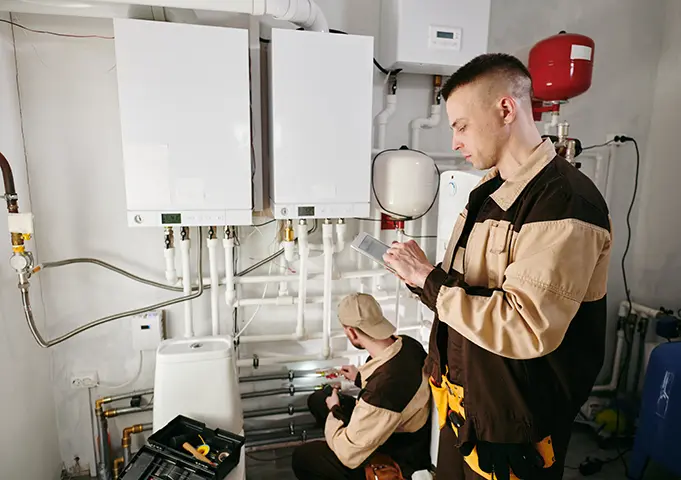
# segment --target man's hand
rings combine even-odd
[[[348,380],[354,383],[356,380],[358,373],[359,373],[358,368],[353,365],[344,365],[340,370],[340,374]]]
[[[405,243],[394,243],[382,258],[389,266],[395,270],[396,274],[410,286],[415,287],[423,288],[427,278],[434,268],[428,260],[425,254],[413,239]]]
[[[335,406],[339,406],[340,408],[340,401],[338,396],[338,392],[337,388],[334,387],[332,392],[330,396],[326,398],[326,404],[328,409],[330,410]]]

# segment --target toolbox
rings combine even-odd
[[[244,437],[220,429],[210,430],[206,428],[205,424],[180,415],[175,418],[160,430],[150,436],[148,445],[143,446],[123,470],[119,478],[123,480],[223,480],[239,463],[241,451],[245,441]]]

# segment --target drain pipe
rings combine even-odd
[[[326,219],[322,228],[324,254],[324,267],[323,308],[323,337],[322,354],[323,358],[328,359],[331,353],[330,341],[331,333],[331,315],[333,258],[334,245],[333,244],[333,225],[329,219]]]
[[[305,29],[321,32],[329,32],[328,21],[319,7],[314,0],[192,0],[188,2],[184,0],[145,0],[138,2],[148,6],[185,9],[190,2],[192,9],[234,13],[241,13],[259,16],[268,15],[280,20],[288,21]],[[96,5],[127,5],[138,3],[130,0],[88,0],[87,4]],[[88,11],[88,9],[65,8],[68,12],[72,14],[86,15],[80,11]],[[53,4],[58,7],[60,2],[51,0],[49,5]]]
[[[307,292],[307,285],[309,249],[307,224],[306,220],[300,219],[298,227],[298,245],[300,261],[299,268],[299,283],[298,302],[296,334],[297,339],[302,340],[305,338],[305,308]]]
[[[209,261],[209,269],[211,288],[211,319],[212,335],[216,336],[220,334],[219,315],[219,283],[218,260],[218,254],[217,254],[219,243],[217,236],[217,227],[211,226],[208,231],[208,237],[207,242]]]
[[[190,231],[189,227],[182,227],[181,232],[181,256],[182,270],[183,292],[185,296],[190,295],[192,290],[190,255],[191,248]],[[194,336],[193,323],[192,303],[188,301],[184,303],[185,331],[184,336],[187,338],[191,338]],[[202,284],[202,275],[199,278]]]

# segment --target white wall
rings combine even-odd
[[[681,3],[671,0],[666,3],[664,37],[657,73],[649,142],[647,148],[642,146],[641,179],[638,200],[640,219],[634,237],[634,253],[631,263],[636,270],[631,293],[637,301],[656,307],[681,308],[679,297],[681,293],[678,280],[681,276],[681,251],[679,247],[679,233],[681,229],[681,218],[678,213],[681,202],[677,179],[681,173],[678,144],[675,139],[681,119],[681,93],[678,86],[678,79],[681,72]]]
[[[3,386],[0,404],[0,422],[3,426],[3,434],[0,439],[0,462],[3,478],[56,479],[60,477],[60,460],[50,368],[50,358],[48,352],[40,349],[27,334],[17,284],[16,276],[7,261],[11,248],[9,236],[3,227],[0,240],[0,304],[0,382]],[[4,24],[0,24],[0,148],[12,166],[22,209],[28,210],[30,206],[20,124],[11,30]],[[7,216],[4,199],[0,211],[0,223],[5,225]],[[36,299],[40,299],[40,284],[34,281],[32,287]],[[38,300],[35,306],[36,314],[43,312]],[[8,15],[0,14],[0,18],[7,19]]]
[[[34,211],[37,218],[37,249],[41,262],[75,256],[91,256],[108,260],[152,278],[163,279],[162,231],[130,229],[126,223],[113,41],[63,38],[18,32],[19,68]],[[563,108],[564,116],[573,124],[572,133],[586,144],[601,143],[609,132],[633,135],[645,149],[662,34],[663,9],[660,4],[634,0],[556,1],[512,2],[493,0],[489,50],[523,54],[535,42],[562,29],[591,35],[596,41],[596,64],[592,89]],[[62,459],[69,460],[76,454],[93,461],[87,393],[69,388],[71,371],[97,370],[103,381],[121,383],[135,374],[139,362],[131,347],[127,322],[121,321],[87,333],[53,350],[53,377]],[[142,287],[92,267],[80,266],[42,273],[49,336],[58,335],[96,317],[168,298],[170,294]],[[425,76],[401,75],[398,93],[399,108],[388,130],[388,146],[397,147],[407,142],[410,119],[428,114],[431,79]],[[617,154],[613,216],[617,235],[610,284],[610,306],[624,297],[617,262],[623,248],[624,206],[632,185],[633,157],[625,152]],[[379,2],[319,0],[333,28],[369,35],[378,34]],[[111,35],[111,24],[109,20],[19,15],[17,20],[34,28],[66,32]],[[293,309],[261,310],[249,333],[283,333],[292,331]],[[273,234],[271,225],[250,237],[241,252],[242,267],[267,254]],[[422,133],[423,149],[443,151],[450,147],[450,131],[445,122],[438,128]],[[197,334],[210,332],[208,296],[195,305]],[[145,356],[143,374],[125,390],[152,386],[153,358]],[[182,331],[182,307],[169,310],[169,332],[178,336]],[[252,349],[261,353],[301,351],[296,345],[267,345]],[[310,329],[320,331],[321,306],[309,309]],[[382,75],[377,73],[374,111],[382,108]],[[113,422],[119,428],[151,417],[142,415]],[[14,336],[28,342],[28,333],[18,319]],[[341,268],[353,264],[349,253],[338,260]],[[261,288],[244,289],[247,296],[262,296]],[[310,295],[321,295],[321,285],[310,285]],[[224,330],[232,323],[223,310],[221,319]],[[119,431],[112,428],[112,443],[118,445]],[[348,283],[339,287],[339,293],[357,287]],[[315,342],[306,342],[304,350],[316,351]],[[248,319],[253,310],[247,310],[241,318]],[[312,269],[321,269],[319,258]],[[350,225],[349,234],[353,234],[357,226]],[[95,395],[108,393],[99,388]]]

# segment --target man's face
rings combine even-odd
[[[457,88],[445,102],[450,124],[453,130],[453,139],[452,148],[456,151],[460,151],[473,167],[480,170],[488,169],[496,165],[499,159],[502,148],[508,138],[508,127],[504,121],[503,113],[500,108],[499,101],[486,92],[486,85],[478,83],[474,83]]]
[[[355,348],[363,350],[365,348],[361,341],[361,340],[357,333],[353,328],[344,326],[344,332],[346,336],[350,342]]]

